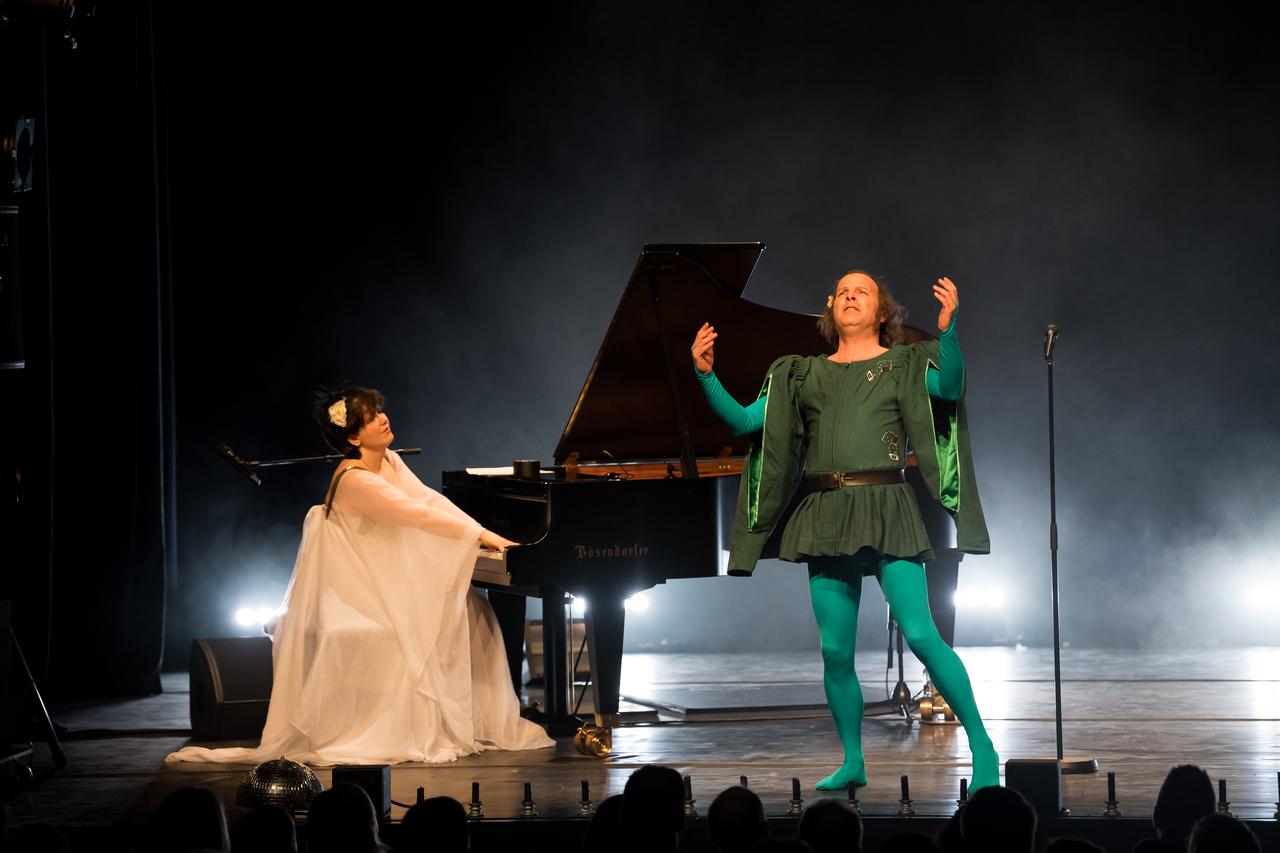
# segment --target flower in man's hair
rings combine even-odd
[[[826,308],[832,308],[834,299],[832,295],[828,294],[826,302]]]
[[[333,403],[328,409],[328,416],[331,423],[340,428],[345,428],[348,422],[347,417],[347,408],[345,398],[340,398],[337,402]]]

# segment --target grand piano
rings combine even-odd
[[[446,471],[442,478],[443,493],[486,527],[525,545],[508,550],[500,561],[482,559],[476,580],[488,589],[502,628],[518,692],[526,596],[542,598],[545,683],[544,720],[553,736],[573,733],[583,721],[573,716],[564,613],[567,593],[588,599],[585,623],[596,725],[606,732],[617,722],[626,597],[668,580],[721,575],[730,535],[746,439],[734,437],[710,411],[694,375],[689,350],[695,331],[707,320],[717,327],[716,371],[726,389],[741,401],[754,400],[769,364],[783,353],[817,354],[831,350],[816,330],[816,316],[772,309],[746,301],[741,296],[764,249],[764,243],[645,244],[555,450],[553,468],[533,479]],[[940,558],[929,566],[932,605],[943,636],[950,640],[955,613],[945,586],[953,590],[959,559],[950,518],[923,493],[923,484],[912,469],[907,478],[916,487],[929,536]],[[776,556],[776,541],[764,556]]]

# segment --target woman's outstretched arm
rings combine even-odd
[[[410,497],[378,475],[365,470],[353,470],[343,477],[333,501],[339,509],[356,511],[388,524],[418,528],[426,532],[450,538],[480,540],[483,529],[480,524],[463,513],[440,507]]]

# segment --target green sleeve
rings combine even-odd
[[[956,333],[956,318],[953,314],[952,321],[947,330],[939,336],[939,364],[937,368],[930,366],[926,374],[926,386],[930,396],[949,401],[956,401],[962,396],[964,388],[964,365]]]
[[[748,435],[759,431],[763,428],[765,406],[767,397],[763,396],[744,408],[722,386],[714,372],[703,374],[695,368],[695,373],[712,409],[719,418],[726,423],[735,436]]]

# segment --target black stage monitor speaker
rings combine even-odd
[[[202,740],[234,740],[259,738],[265,724],[272,685],[272,652],[270,638],[263,637],[199,639],[193,641],[190,668],[190,711],[193,737]]]
[[[331,785],[346,783],[353,784],[361,788],[368,794],[380,821],[389,823],[391,804],[391,769],[389,765],[340,765],[333,767]]]
[[[1040,823],[1057,818],[1062,810],[1060,766],[1056,759],[1012,759],[1005,762],[1005,786],[1022,794],[1034,808]]]

